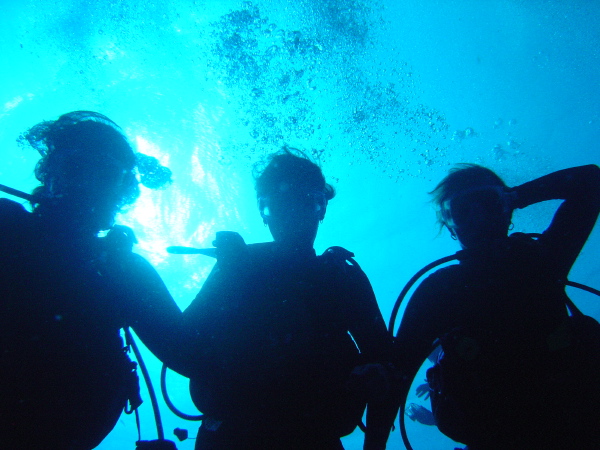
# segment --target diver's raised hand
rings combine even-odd
[[[222,265],[230,265],[246,258],[247,254],[247,246],[243,238],[239,233],[231,231],[220,231],[216,233],[216,239],[212,242],[216,249],[216,254],[218,262]]]
[[[424,425],[436,425],[434,416],[432,412],[426,408],[420,405],[414,403],[410,403],[406,409],[405,414],[412,420],[420,423]]]
[[[425,400],[429,399],[431,391],[428,383],[424,383],[416,387],[416,393],[417,397],[421,398],[422,396],[424,400]]]

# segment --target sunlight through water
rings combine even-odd
[[[139,242],[135,249],[157,268],[182,310],[193,300],[215,261],[202,255],[171,255],[164,250],[171,245],[210,248],[218,230],[238,231],[248,243],[271,240],[257,209],[252,174],[253,166],[284,145],[301,149],[321,165],[327,179],[337,190],[315,244],[318,254],[333,244],[349,248],[370,278],[386,321],[403,284],[424,265],[459,249],[444,231],[439,235],[427,194],[456,162],[472,162],[492,168],[512,186],[564,167],[600,162],[599,3],[582,0],[553,1],[531,0],[434,0],[427,2],[368,0],[175,0],[170,2],[113,0],[5,0],[0,25],[2,60],[0,106],[1,183],[29,193],[36,185],[33,169],[38,157],[33,150],[20,148],[15,140],[30,126],[74,110],[95,110],[119,123],[140,152],[153,156],[174,173],[172,185],[155,191],[144,188],[138,202],[117,219],[134,229]],[[599,231],[595,230],[571,274],[573,280],[600,288]],[[454,444],[434,428],[410,422],[406,424],[414,449],[451,449]],[[134,417],[124,415],[98,449],[134,449],[137,433]],[[515,231],[542,232],[549,223],[554,205],[539,205],[515,215]],[[176,404],[190,414],[198,414],[189,398],[186,379],[169,373],[169,390]],[[198,425],[176,417],[160,402],[167,438],[174,440],[173,428],[186,428],[194,438]],[[144,404],[140,409],[143,439],[155,439],[152,411],[143,385]],[[578,291],[571,296],[584,312],[600,319],[600,303]],[[161,364],[146,350],[144,354],[157,388]],[[346,450],[362,449],[361,431],[343,439]],[[397,429],[390,437],[388,449],[404,449]],[[194,441],[177,442],[178,449],[193,449]]]

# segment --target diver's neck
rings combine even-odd
[[[304,243],[281,241],[275,241],[275,245],[280,252],[285,254],[301,256],[302,255],[314,255],[315,251],[312,243]]]
[[[64,214],[64,211],[52,210],[40,211],[38,215],[46,231],[57,238],[64,239],[70,241],[80,241],[78,242],[92,241],[98,237],[102,227],[95,226],[79,214]]]
[[[491,239],[482,240],[473,244],[466,246],[461,243],[461,249],[478,253],[489,252],[493,252],[498,249],[505,247],[508,241],[508,236],[499,236],[499,237]]]

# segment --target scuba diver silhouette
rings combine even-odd
[[[405,398],[414,376],[435,342],[443,347],[438,362],[427,374],[431,395],[432,410],[438,428],[452,439],[467,444],[469,449],[600,449],[600,422],[598,372],[600,368],[600,339],[598,323],[577,310],[564,291],[567,276],[593,228],[600,210],[600,168],[591,165],[561,170],[510,189],[493,171],[480,166],[465,163],[453,170],[432,192],[441,223],[462,246],[458,264],[439,269],[422,282],[407,305],[396,339],[397,363],[406,378],[401,394]],[[536,239],[522,233],[507,236],[513,211],[545,200],[563,200],[546,231]]]
[[[0,447],[26,449],[90,449],[96,447],[114,427],[128,401],[134,410],[141,403],[135,365],[126,354],[119,330],[130,325],[152,352],[176,371],[186,372],[179,363],[182,347],[175,330],[180,329],[181,313],[156,271],[146,260],[131,251],[135,238],[129,228],[114,225],[115,214],[136,200],[139,194],[136,170],[154,189],[170,181],[170,172],[151,157],[135,153],[121,129],[107,117],[91,111],[75,111],[32,127],[22,139],[42,154],[34,173],[41,184],[29,197],[34,211],[28,212],[21,204],[0,198],[0,296],[3,305],[0,320]],[[105,237],[98,233],[109,230]]]
[[[388,403],[389,371],[384,364],[390,359],[391,342],[369,281],[348,250],[333,246],[319,257],[312,246],[334,190],[325,180],[320,168],[297,149],[285,149],[272,155],[268,164],[255,175],[259,210],[273,237],[273,242],[246,245],[239,233],[219,232],[215,242],[217,262],[196,298],[184,313],[186,324],[198,335],[197,356],[202,362],[201,372],[191,377],[190,389],[193,402],[205,415],[197,437],[196,449],[343,449],[340,438],[352,432],[360,421],[368,402],[365,449],[384,449],[394,418],[394,406]]]

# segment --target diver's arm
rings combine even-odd
[[[552,253],[556,256],[561,275],[566,277],[590,234],[600,212],[600,168],[595,165],[587,165],[561,170],[541,177],[511,189],[512,203],[514,208],[523,208],[536,203],[549,200],[564,200],[555,214],[549,228],[545,231],[540,239],[544,244],[551,248]]]
[[[415,291],[410,300],[402,317],[395,341],[395,362],[401,374],[402,379],[400,387],[400,402],[405,402],[412,383],[420,368],[432,351],[434,341],[457,324],[452,325],[451,308],[456,308],[456,302],[451,297],[452,286],[447,281],[453,277],[454,268],[448,267],[431,275],[424,280]]]
[[[352,319],[350,323],[350,331],[362,354],[368,355],[372,361],[380,359],[388,360],[391,352],[391,339],[381,313],[372,287],[365,273],[360,269],[353,266],[349,266],[347,271],[351,272],[347,282],[347,291],[350,298],[351,311]]]
[[[222,290],[222,286],[226,279],[223,275],[223,271],[218,261],[213,267],[206,280],[204,281],[200,290],[194,299],[190,304],[183,312],[183,320],[187,323],[189,327],[196,328],[203,327],[200,318],[205,316],[207,313],[210,305],[207,304],[207,298],[210,302],[211,295],[209,294],[213,292],[218,292]],[[198,330],[193,332],[196,333],[200,331]]]
[[[185,353],[188,346],[188,341],[182,325],[182,313],[169,292],[163,281],[152,265],[142,257],[134,253],[130,253],[122,263],[120,276],[124,282],[120,292],[126,305],[126,313],[128,322],[142,341],[155,356],[173,370],[185,376],[189,377],[193,370],[190,366],[192,359]]]
[[[364,377],[371,377],[376,386],[371,386],[375,391],[379,391],[377,395],[371,395],[367,405],[366,425],[367,429],[365,434],[364,449],[369,450],[385,449],[398,409],[399,404],[396,399],[395,376],[395,369],[391,363],[392,357],[392,338],[388,332],[370,283],[365,273],[357,267],[349,267],[351,274],[351,291],[352,317],[350,331],[362,354],[366,363],[362,371]]]
[[[231,259],[222,254],[218,255],[216,263],[195,298],[183,312],[183,326],[190,340],[189,349],[194,366],[194,372],[191,378],[200,379],[206,376],[213,377],[216,373],[211,369],[223,356],[223,352],[227,352],[227,343],[222,341],[224,331],[230,337],[240,334],[240,323],[246,323],[246,318],[240,315],[243,303],[252,297],[248,291],[253,284],[253,278],[255,271],[254,265],[248,263],[247,256],[236,252],[229,255]],[[249,247],[256,249],[254,245]]]
[[[204,282],[199,293],[183,313],[184,320],[194,331],[198,336],[203,332],[207,335],[206,330],[215,325],[215,317],[211,317],[211,307],[220,310],[227,306],[227,294],[244,289],[243,285],[248,276],[250,250],[259,251],[263,244],[253,244],[248,246],[237,232],[221,231],[216,233],[216,238],[213,242],[216,248],[217,261],[207,278]]]
[[[387,376],[390,381],[390,391],[385,398],[379,399],[372,399],[367,403],[366,428],[364,444],[364,450],[380,450],[385,449],[399,408],[399,392],[393,379],[394,375],[388,372]]]

